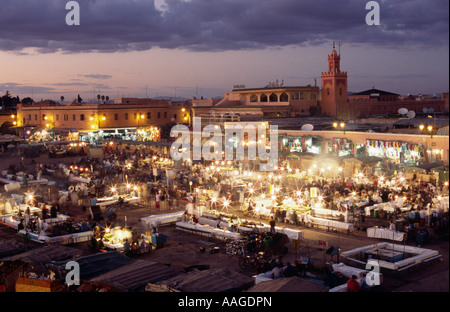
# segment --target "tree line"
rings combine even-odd
[[[1,107],[5,109],[12,108],[16,108],[18,103],[26,104],[30,104],[36,101],[29,97],[25,97],[21,101],[19,95],[13,97],[7,89],[4,95],[0,97],[0,103]],[[104,102],[105,98],[108,102],[110,97],[106,96],[101,96],[101,98],[99,94],[98,98],[100,101],[100,97]],[[77,100],[78,103],[82,103],[83,99],[81,98],[79,94],[78,93]],[[61,104],[64,104],[64,96],[60,96]]]

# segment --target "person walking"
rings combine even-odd
[[[271,233],[275,233],[275,229],[276,221],[275,216],[271,216],[270,220],[269,218],[270,231]]]
[[[156,199],[156,207],[159,211],[160,208],[160,206],[161,196],[159,190],[156,194],[155,201]]]

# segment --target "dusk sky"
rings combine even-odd
[[[251,88],[264,87],[270,82],[283,80],[285,86],[313,85],[315,78],[320,87],[320,73],[327,70],[327,55],[331,52],[333,41],[341,43],[341,70],[348,72],[350,92],[364,91],[373,87],[401,94],[433,94],[449,91],[449,0],[379,0],[381,26],[366,25],[366,1],[350,0],[78,0],[80,8],[80,25],[66,25],[66,15],[71,11],[66,9],[67,0],[1,0],[0,13],[0,95],[8,90],[14,96],[58,100],[63,95],[68,102],[79,94],[85,101],[99,94],[107,95],[111,98],[171,96],[191,98],[195,96],[220,97],[238,84]]]

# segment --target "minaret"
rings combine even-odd
[[[335,43],[333,43],[333,49],[330,55],[328,55],[328,72],[322,72],[321,75],[322,84],[321,97],[321,110],[322,114],[340,119],[345,119],[347,114],[347,72],[341,72],[340,67],[340,52],[339,55],[335,48]]]

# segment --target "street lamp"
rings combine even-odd
[[[106,116],[104,115],[102,116],[100,117],[102,118],[98,118],[98,123],[99,121],[98,127],[100,130],[101,126],[101,121],[105,121],[106,120]]]
[[[426,126],[422,124],[419,127],[419,128],[421,131],[423,133],[425,129],[426,128],[429,133],[430,133],[430,134],[432,138],[433,133],[433,129],[434,129],[432,125],[430,125]]]
[[[344,132],[345,134],[345,128],[346,124],[343,122],[337,123],[339,122],[335,122],[334,121],[333,126],[336,129],[341,128]]]
[[[140,120],[145,118],[144,114],[140,113],[139,113],[137,117],[138,127],[139,127]]]
[[[11,118],[13,119],[13,122],[12,122],[15,127],[17,125],[17,121],[15,120],[16,118],[15,114],[11,114]]]
[[[433,126],[429,125],[427,128],[427,129],[431,136],[432,138],[433,132],[432,134],[433,130]]]

